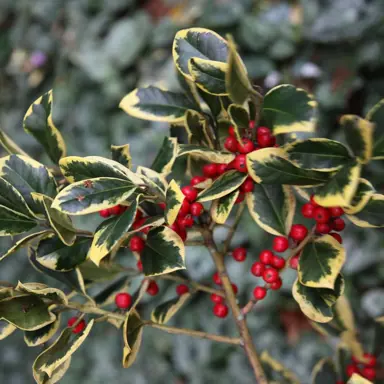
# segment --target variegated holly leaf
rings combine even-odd
[[[365,205],[360,211],[348,216],[349,220],[354,224],[360,227],[373,228],[379,228],[384,227],[384,195],[380,194],[373,194]]]
[[[167,301],[157,306],[151,313],[151,321],[160,324],[164,324],[168,323],[170,319],[174,316],[190,297],[191,295],[190,293],[186,293],[182,295],[173,299]]]
[[[344,263],[345,259],[345,251],[343,247],[336,239],[329,235],[324,235],[311,241],[305,245],[299,259],[298,274],[300,283],[308,287],[334,289],[335,282]]]
[[[219,163],[224,163],[228,164],[235,158],[234,154],[223,151],[219,151],[197,145],[189,144],[179,144],[178,157],[186,155],[191,155],[196,158],[205,160],[210,162]]]
[[[354,115],[343,115],[340,121],[341,125],[344,130],[346,139],[349,146],[352,150],[355,155],[362,164],[367,164],[370,160],[372,156],[373,141],[373,134],[374,124],[358,116]]]
[[[4,339],[13,333],[17,328],[12,324],[11,324],[4,320],[0,320],[0,341]]]
[[[229,194],[238,188],[245,180],[247,176],[246,174],[239,172],[235,170],[231,170],[226,172],[220,176],[208,187],[199,193],[197,200],[201,202],[211,201],[220,198]]]
[[[43,327],[33,331],[24,331],[24,339],[26,343],[29,347],[34,347],[45,343],[51,339],[60,327],[61,314],[58,314],[55,321]]]
[[[345,382],[347,382],[348,378],[349,378],[347,374],[347,367],[350,363],[352,355],[350,350],[347,345],[343,342],[340,342],[337,347],[336,352],[336,362],[337,370],[339,374],[339,378],[340,378]]]
[[[110,281],[117,277],[121,273],[124,271],[124,267],[121,266],[115,263],[111,264],[107,263],[103,263],[97,267],[92,261],[88,260],[79,266],[79,270],[80,270],[83,277],[86,282],[99,282]]]
[[[218,199],[214,200],[211,206],[210,212],[212,220],[218,224],[224,224],[229,216],[236,201],[239,195],[239,191],[236,190]]]
[[[20,148],[2,129],[0,129],[0,144],[5,150],[9,155],[15,154],[17,155],[21,155],[26,157],[30,156]]]
[[[283,184],[309,186],[323,184],[329,179],[332,173],[316,171],[315,170],[300,168],[291,161],[289,160],[287,152],[281,148],[265,148],[260,150],[252,152],[247,155],[247,165],[249,174],[256,183],[275,184]]]
[[[111,145],[112,160],[113,160],[117,162],[130,169],[132,164],[132,158],[130,152],[130,144],[126,144],[124,145],[119,145],[121,146],[115,145]]]
[[[165,194],[168,184],[164,176],[164,175],[153,170],[142,166],[137,167],[137,173],[143,181],[143,184],[145,184],[158,196],[165,197]]]
[[[236,137],[238,141],[241,141],[242,136],[240,133],[240,129],[244,129],[244,128],[248,129],[249,125],[249,116],[248,112],[245,108],[240,105],[235,104],[231,104],[228,109],[228,114],[231,119],[232,126],[233,126],[235,131]]]
[[[62,190],[56,197],[51,207],[65,213],[72,215],[82,215],[97,212],[103,209],[110,208],[122,202],[131,196],[136,191],[137,187],[131,181],[114,178],[104,177],[100,177],[94,179],[86,180],[73,183]]]
[[[302,132],[314,132],[316,119],[315,118],[317,102],[304,90],[290,85],[284,84],[271,89],[264,97],[263,108],[263,117],[266,123],[266,126],[273,130],[274,135],[285,133]]]
[[[360,178],[356,191],[349,206],[343,208],[347,214],[354,214],[361,211],[366,205],[369,201],[372,196],[375,192],[373,185],[366,179]]]
[[[291,187],[287,185],[254,184],[253,192],[246,194],[246,200],[249,212],[254,221],[264,230],[271,234],[279,236],[279,235],[286,236],[289,232],[292,224],[296,203],[295,197]]]
[[[121,101],[120,106],[127,114],[140,119],[172,123],[175,123],[183,121],[186,111],[191,110],[200,111],[200,107],[182,93],[177,93],[169,91],[165,91],[157,87],[149,86],[150,87],[136,89],[124,97]]]
[[[373,107],[367,114],[366,119],[375,125],[373,135],[373,140],[372,159],[379,160],[384,160],[384,99],[383,99]]]
[[[163,141],[162,145],[157,155],[150,168],[155,171],[164,175],[167,176],[172,170],[173,165],[177,157],[178,147],[176,138],[169,137],[165,137]]]
[[[22,214],[12,210],[4,206],[0,205],[0,236],[11,236],[23,233],[28,231],[32,229],[37,226],[37,222],[33,219]]]
[[[167,227],[159,227],[150,230],[147,236],[145,247],[141,255],[141,259],[143,267],[143,271],[146,276],[152,276],[170,273],[180,269],[185,269],[185,248],[182,239],[171,229]]]
[[[55,369],[49,377],[47,373],[46,373],[42,371],[36,371],[38,370],[33,369],[33,376],[37,384],[54,384],[60,381],[65,374],[69,368],[71,363],[71,357],[67,358],[62,364]]]
[[[66,156],[66,145],[60,132],[54,124],[52,116],[53,99],[52,90],[50,90],[39,98],[30,106],[23,119],[23,124],[25,131],[35,137],[43,147],[53,162],[58,163],[61,157]]]
[[[124,322],[123,333],[124,346],[122,363],[124,368],[127,368],[133,364],[137,356],[139,349],[141,345],[143,329],[144,325],[137,311],[133,309],[129,314]]]
[[[168,225],[172,225],[175,221],[179,212],[185,197],[180,188],[178,184],[175,180],[172,180],[169,185],[166,192],[166,199],[165,218]]]
[[[44,284],[40,283],[22,283],[19,281],[15,289],[19,292],[26,294],[32,294],[42,298],[50,300],[57,304],[63,304],[65,305],[69,302],[64,292],[59,289],[50,287]]]
[[[353,374],[347,382],[347,384],[373,384],[373,383],[365,378],[359,374],[355,373],[353,373]]]
[[[338,374],[335,366],[332,360],[328,358],[324,358],[317,363],[313,369],[311,377],[311,383],[314,384],[332,383],[336,383],[338,379]]]

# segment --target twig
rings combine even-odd
[[[230,247],[233,237],[240,222],[241,217],[245,207],[245,203],[244,202],[239,205],[237,212],[236,213],[236,214],[233,225],[230,228],[228,232],[226,240],[225,240],[223,249],[222,253],[225,254],[227,253]]]

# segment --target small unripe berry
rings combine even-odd
[[[130,240],[129,245],[130,250],[134,252],[142,252],[145,246],[145,242],[141,237],[137,236],[133,236]]]
[[[211,178],[213,178],[218,175],[217,165],[214,163],[208,163],[210,164],[205,164],[202,169],[203,171],[204,176]]]
[[[218,164],[217,165],[217,171],[219,176],[223,174],[228,170],[227,166],[228,165],[224,163],[220,163]]]
[[[213,293],[214,294],[211,294],[210,298],[212,302],[217,303],[222,303],[224,302],[224,298],[223,297]]]
[[[313,218],[314,214],[314,212],[315,206],[311,203],[307,203],[303,205],[301,211],[302,215],[307,218]]]
[[[253,178],[248,177],[243,183],[240,187],[239,190],[244,193],[248,193],[253,191],[254,187],[254,183],[252,179]]]
[[[109,209],[104,209],[99,211],[99,215],[104,218],[108,218],[111,214]]]
[[[214,283],[217,285],[222,285],[222,282],[220,277],[218,273],[219,272],[216,272],[214,273],[212,278]]]
[[[267,293],[267,292],[266,288],[260,286],[256,286],[253,291],[253,295],[256,300],[260,300],[264,299]]]
[[[289,245],[289,242],[287,238],[282,236],[276,236],[273,240],[273,249],[277,252],[284,252],[288,249]]]
[[[190,209],[191,205],[186,197],[183,201],[181,207],[179,211],[178,216],[185,216],[190,213]]]
[[[203,182],[207,179],[205,176],[194,176],[191,180],[190,182],[191,186],[194,186]]]
[[[77,334],[81,332],[85,329],[86,325],[86,324],[85,320],[81,320],[72,330],[72,333]],[[77,322],[78,318],[77,317],[73,317],[69,319],[67,324],[69,328],[70,327],[71,327]]]
[[[276,281],[270,284],[270,289],[274,290],[278,290],[280,289],[282,285],[282,281],[281,278],[278,278]]]
[[[182,193],[183,193],[188,201],[192,202],[197,199],[198,192],[194,187],[190,186],[185,186],[181,188]]]
[[[342,243],[342,238],[340,234],[333,232],[331,233],[329,233],[329,235],[336,239],[341,245]]]
[[[177,284],[176,291],[177,295],[181,296],[182,295],[189,292],[189,287],[187,285],[183,284],[179,284],[178,286]]]
[[[298,267],[300,254],[298,254],[294,256],[289,260],[289,264],[290,268],[297,270]]]
[[[215,316],[221,318],[225,318],[228,314],[228,308],[225,304],[221,303],[217,303],[213,308],[213,312]]]
[[[122,214],[125,210],[125,207],[121,205],[117,205],[109,209],[110,214],[114,215],[118,215]]]
[[[265,269],[265,265],[261,262],[257,262],[259,261],[252,263],[251,272],[252,274],[257,277],[261,277],[263,274]]]
[[[193,202],[190,207],[190,211],[193,216],[199,216],[203,213],[204,209],[204,205],[198,202]]]
[[[332,217],[339,217],[343,215],[344,214],[344,210],[340,207],[330,207],[329,210]]]
[[[290,234],[289,234],[291,238],[297,241],[302,241],[307,236],[308,232],[308,230],[304,225],[300,224],[295,224],[291,226]]]
[[[177,222],[177,223],[179,226],[180,227],[188,228],[192,227],[194,223],[194,219],[193,218],[191,215],[187,215],[183,217],[178,217]]]
[[[279,274],[277,270],[271,267],[267,267],[269,268],[266,268],[263,274],[263,278],[265,282],[270,283],[272,283],[278,280],[279,278]]]
[[[224,144],[225,149],[226,149],[231,152],[236,152],[238,147],[238,142],[236,138],[232,136],[230,136],[225,139]]]
[[[337,218],[333,220],[332,227],[334,230],[339,232],[344,230],[345,226],[345,223],[343,219],[341,218]]]
[[[277,269],[282,269],[284,268],[286,263],[285,259],[276,255],[274,255],[272,259],[272,266],[276,268]]]
[[[350,377],[355,373],[359,373],[359,370],[357,366],[353,364],[348,364],[350,365],[347,365],[346,369],[346,373],[348,377]]]
[[[331,227],[329,223],[317,223],[316,226],[316,232],[323,234],[327,234],[331,231]]]
[[[260,136],[266,134],[271,134],[271,132],[269,128],[263,126],[259,126],[257,129],[257,133],[258,137],[260,134]]]
[[[143,261],[139,260],[136,265],[138,270],[141,272],[143,271],[143,267],[142,262]]]
[[[247,173],[246,154],[240,154],[239,156],[238,154],[234,160],[234,168],[240,172],[245,173]]]
[[[262,250],[259,255],[259,260],[260,258],[261,263],[268,265],[272,264],[272,262],[274,254],[269,250]]]
[[[154,296],[158,294],[159,290],[158,284],[153,280],[152,279],[149,283],[149,284],[146,291],[149,295]]]
[[[238,204],[244,201],[245,195],[244,193],[240,192],[235,202],[235,204]]]
[[[320,224],[326,223],[329,221],[330,217],[330,213],[328,209],[323,207],[318,206],[314,209],[314,213],[313,217],[316,221],[318,223],[322,223]]]
[[[374,381],[376,377],[376,370],[374,368],[365,366],[360,372],[362,376],[371,381]]]
[[[235,295],[238,293],[238,288],[236,284],[232,283],[232,285],[231,283],[232,289]]]
[[[132,302],[132,298],[130,294],[126,293],[117,293],[115,297],[115,303],[118,308],[122,309],[126,309],[130,307]]]
[[[252,140],[251,140],[247,138],[242,138],[242,143],[240,142],[237,143],[237,151],[241,153],[246,154],[252,152],[255,148],[254,144],[253,144]]]
[[[232,253],[233,259],[239,262],[241,262],[245,261],[247,253],[247,251],[246,249],[242,247],[237,247],[239,248],[234,249]]]

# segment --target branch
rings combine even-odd
[[[228,232],[227,237],[224,243],[223,254],[225,255],[228,251],[230,247],[233,237],[238,226],[240,222],[241,217],[245,207],[245,203],[244,202],[239,205],[237,212],[236,213],[236,214],[233,225],[230,228]]]

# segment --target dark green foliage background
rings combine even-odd
[[[174,90],[178,87],[171,56],[171,42],[176,31],[184,27],[199,26],[213,29],[220,33],[232,32],[254,82],[267,88],[282,82],[304,87],[312,91],[320,104],[319,126],[320,136],[338,139],[341,135],[337,129],[337,118],[344,113],[363,114],[384,95],[384,2],[380,0],[305,0],[301,1],[203,0],[178,1],[92,0],[2,0],[0,4],[0,127],[13,137],[26,151],[42,162],[50,162],[39,146],[22,130],[22,118],[29,105],[41,94],[53,87],[55,96],[54,119],[67,142],[69,155],[109,155],[109,145],[131,144],[134,165],[150,165],[164,136],[168,134],[167,126],[133,119],[117,108],[120,99],[137,85],[160,84]],[[121,332],[108,325],[100,325],[73,358],[71,368],[61,382],[90,384],[105,383],[251,383],[247,362],[241,353],[233,353],[232,348],[205,341],[167,335],[151,329],[145,329],[143,345],[136,363],[127,372],[121,368],[122,346]],[[249,316],[249,323],[259,349],[265,349],[296,372],[303,382],[308,382],[309,372],[320,357],[332,354],[332,348],[313,331],[305,330],[292,342],[288,343],[282,320],[284,311],[298,309],[288,293],[294,278],[287,273],[284,281],[286,289],[272,295]],[[364,332],[362,336],[368,347],[372,337],[371,326],[373,317],[384,314],[384,258],[382,230],[358,230],[350,224],[344,237],[348,258],[344,271],[348,292],[353,300],[357,318]],[[33,384],[31,365],[41,348],[27,348],[19,331],[0,343],[0,382],[16,384]],[[234,264],[229,259],[231,278],[240,285],[240,296],[244,303],[256,283],[247,270],[261,249],[271,245],[271,240],[246,217],[234,244],[247,246],[251,249],[249,259],[243,264]],[[235,330],[230,319],[222,321],[211,316],[211,304],[207,295],[196,295],[187,307],[172,320],[175,325],[206,330],[210,332],[234,334]],[[43,281],[56,284],[38,274],[29,264],[24,250],[1,263],[0,279],[14,282]],[[213,271],[213,264],[204,249],[193,248],[187,251],[187,265],[192,277],[208,281]],[[365,172],[379,191],[383,191],[383,166],[376,162]],[[161,295],[153,299],[147,298],[148,305],[174,297],[174,287],[161,282]],[[46,62],[41,68],[33,68],[29,58],[36,50],[46,54]],[[95,228],[101,222],[97,215],[90,215],[79,223],[88,229]],[[121,258],[127,265],[134,263],[129,254],[122,254]],[[10,244],[2,237],[0,248],[4,249]]]

